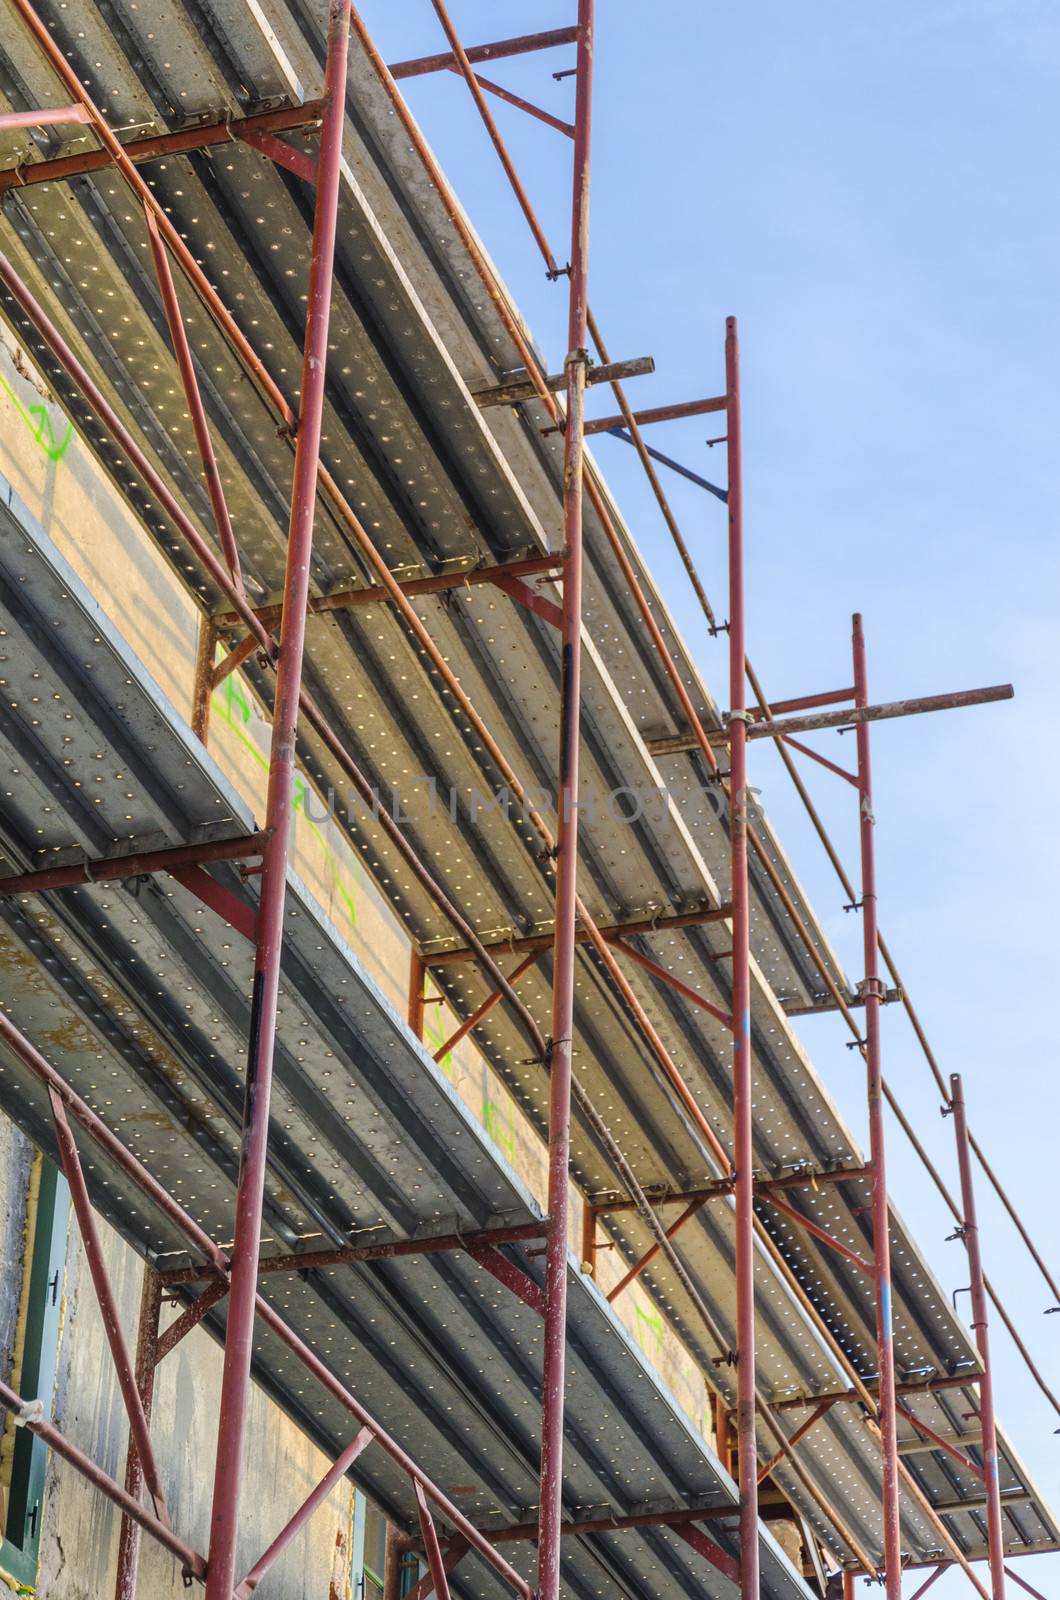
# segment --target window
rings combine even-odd
[[[386,1520],[376,1506],[367,1501],[365,1511],[362,1569],[363,1576],[362,1591],[363,1600],[376,1600],[383,1595],[386,1551]]]
[[[34,1158],[28,1193],[22,1292],[11,1364],[11,1385],[27,1400],[42,1399],[46,1414],[50,1414],[55,1385],[61,1322],[69,1199],[66,1181],[56,1167],[38,1154]],[[47,1457],[46,1444],[24,1428],[17,1428],[9,1415],[3,1443],[3,1538],[0,1544],[0,1570],[25,1592],[36,1584]]]
[[[355,1494],[351,1572],[356,1600],[379,1600],[383,1593],[386,1563],[387,1523],[381,1511],[358,1490]],[[413,1551],[402,1556],[399,1571],[399,1594],[404,1596],[415,1586],[421,1574],[421,1564]]]
[[[415,1587],[422,1574],[421,1563],[413,1551],[402,1556],[399,1571],[399,1594],[404,1597]]]

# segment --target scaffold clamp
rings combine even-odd
[[[18,1411],[14,1413],[14,1423],[16,1427],[33,1426],[31,1425],[45,1421],[45,1411],[43,1402],[40,1398],[24,1401]]]

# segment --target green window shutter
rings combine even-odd
[[[70,1191],[63,1176],[51,1162],[42,1159],[31,1254],[24,1270],[30,1274],[19,1390],[25,1400],[40,1399],[50,1417],[55,1389],[62,1307]],[[47,1460],[47,1445],[26,1429],[16,1430],[7,1495],[7,1511],[0,1551],[0,1568],[25,1589],[36,1584]]]

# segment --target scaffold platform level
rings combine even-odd
[[[213,1238],[231,1238],[242,1089],[242,1052],[249,1016],[251,946],[172,878],[86,886],[49,901],[0,897],[5,1010]],[[291,878],[264,1255],[531,1226],[542,1214],[485,1133],[304,889]],[[0,512],[2,667],[9,712],[0,735],[6,797],[4,852],[10,863],[100,855],[117,831],[161,848],[254,831],[252,818],[74,574],[8,491]],[[298,1272],[262,1273],[262,1293],[373,1414],[483,1527],[519,1527],[536,1515],[541,1318],[463,1249]],[[572,1518],[709,1508],[712,1537],[731,1551],[736,1486],[676,1406],[600,1293],[570,1260],[567,1510]],[[731,1595],[732,1586],[671,1530],[655,1527],[564,1540],[564,1577],[573,1595],[597,1596],[614,1583],[633,1593]],[[159,1271],[189,1266],[186,1241],[105,1155],[86,1142],[83,1153],[95,1206]],[[256,1343],[255,1375],[290,1415],[333,1456],[348,1442],[350,1417],[333,1398],[315,1391],[290,1353],[264,1330]],[[56,1153],[46,1090],[8,1056],[0,1072],[0,1105],[45,1150]],[[399,1525],[413,1528],[417,1510],[407,1479],[378,1452],[366,1452],[358,1477]],[[768,1600],[801,1600],[803,1584],[764,1526],[761,1550]],[[468,1557],[451,1579],[456,1593],[478,1597],[505,1592],[488,1570]],[[504,1247],[534,1283],[542,1273],[530,1244]],[[515,1566],[527,1572],[532,1544],[504,1546]],[[226,887],[252,905],[252,892],[231,868]],[[223,1308],[207,1324],[223,1329]]]

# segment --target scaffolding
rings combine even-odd
[[[387,67],[349,0],[330,0],[321,96],[236,117],[227,106],[189,126],[121,141],[88,88],[57,18],[26,0],[8,0],[65,103],[0,112],[0,132],[79,125],[95,138],[72,153],[47,153],[0,173],[0,195],[116,174],[143,230],[198,460],[201,503],[193,511],[112,378],[102,381],[6,253],[0,278],[10,305],[121,482],[161,513],[159,540],[205,581],[192,728],[207,743],[211,694],[237,669],[250,672],[273,721],[265,816],[219,838],[90,854],[56,865],[17,861],[0,888],[6,902],[164,876],[254,949],[231,1244],[196,1218],[7,1015],[0,1034],[26,1085],[4,1102],[61,1160],[129,1418],[130,1442],[124,1485],[108,1476],[19,1395],[0,1385],[0,1401],[123,1511],[117,1596],[134,1600],[141,1532],[158,1539],[212,1600],[246,1600],[338,1481],[381,1454],[412,1496],[416,1525],[403,1536],[428,1567],[413,1595],[460,1593],[460,1561],[472,1554],[505,1591],[559,1600],[566,1550],[587,1539],[663,1531],[695,1554],[702,1592],[753,1599],[807,1592],[763,1538],[759,1489],[771,1477],[802,1510],[809,1541],[841,1554],[846,1595],[858,1572],[883,1579],[888,1600],[901,1600],[903,1571],[930,1567],[921,1595],[953,1564],[985,1600],[1003,1600],[1010,1551],[1060,1548],[1060,1532],[994,1422],[987,1301],[1019,1338],[982,1272],[972,1182],[972,1154],[1009,1204],[967,1125],[959,1077],[944,1087],[960,1160],[959,1202],[928,1163],[968,1249],[977,1362],[968,1364],[956,1333],[939,1334],[942,1371],[912,1378],[896,1365],[893,1302],[918,1299],[891,1259],[914,1254],[887,1201],[884,1105],[928,1159],[882,1075],[881,1008],[904,1004],[941,1088],[944,1082],[878,926],[870,738],[875,721],[1007,699],[1007,684],[880,705],[870,702],[862,620],[854,616],[850,686],[769,700],[746,657],[739,344],[735,318],[725,324],[723,393],[637,413],[622,386],[651,363],[613,360],[587,301],[594,2],[579,0],[575,26],[465,49],[441,0],[431,0],[448,51]],[[273,1083],[281,1025],[281,959],[312,961],[291,931],[291,909],[312,918],[291,884],[289,845],[298,758],[322,781],[339,772],[368,810],[387,855],[448,934],[416,942],[409,985],[408,1024],[420,1041],[432,983],[462,1017],[434,1059],[497,1019],[522,1042],[518,1064],[547,1080],[547,1207],[516,1222],[354,1245],[332,1218],[327,1247],[261,1254],[270,1162],[277,1160]],[[400,578],[325,449],[351,47],[362,83],[370,75],[515,356],[469,396],[472,408],[552,441],[563,514],[560,543],[525,555]],[[533,1522],[477,1524],[278,1309],[268,1285],[343,1266],[459,1258],[540,1332],[539,1508]],[[738,1501],[714,1478],[679,1506],[573,1517],[565,1494],[570,1415],[572,1328],[583,1352],[604,1337],[570,1263],[573,1110],[609,1176],[586,1205],[580,1256],[591,1271],[604,1233],[629,1263],[608,1299],[661,1267],[715,1373],[719,1422],[733,1418]],[[381,610],[403,627],[454,728],[519,807],[507,841],[529,861],[550,930],[496,937],[385,808],[341,721],[304,671],[308,620]],[[597,656],[586,643],[585,530],[590,514],[627,609],[684,724],[644,744],[656,761],[693,760],[716,795],[729,890],[691,908],[601,919],[580,873],[586,651],[598,694]],[[311,209],[311,246],[297,400],[291,399],[148,176],[154,165],[236,147],[266,159]],[[866,1066],[869,1159],[795,1160],[788,1171],[762,1172],[756,1121],[756,1051],[765,1052],[757,938],[801,977],[786,1013],[837,1010]],[[560,374],[547,372],[411,113],[398,83],[439,71],[464,79],[552,280],[568,280],[567,354]],[[555,640],[556,793],[551,810],[496,732],[421,609],[425,599],[475,591],[500,598]],[[251,1567],[240,1571],[238,1536],[248,1397],[261,1329],[319,1384],[353,1433],[326,1475]],[[271,418],[279,451],[293,452],[282,595],[271,602],[250,581],[217,445],[219,398],[190,335],[203,315]],[[202,1323],[224,1341],[224,1370],[208,1549],[193,1550],[172,1527],[150,1425],[154,1369],[183,1336]],[[584,444],[604,430],[635,448],[711,632],[729,637],[728,709],[719,718],[701,700]],[[631,1034],[703,1159],[696,1185],[653,1187],[575,1066],[580,951],[590,964],[616,1037]],[[849,988],[784,865],[748,782],[748,748],[761,738],[779,750],[863,925],[863,979]],[[75,1126],[122,1181],[121,1226],[146,1202],[192,1262],[148,1273],[136,1352],[123,1339],[92,1210],[107,1203],[79,1150]],[[555,256],[489,106],[498,97],[572,142],[570,260]],[[728,620],[718,623],[667,498],[657,464],[690,475],[727,508]],[[798,1308],[801,1338],[826,1351],[844,1387],[782,1395],[756,1353],[766,1267],[784,1304]],[[826,1425],[853,1460],[869,1438],[879,1476],[879,1547],[808,1465],[803,1441]],[[560,120],[479,73],[481,63],[570,44],[575,47],[573,122]],[[645,443],[647,425],[710,412],[723,423],[727,484],[719,489]],[[798,752],[855,789],[861,886],[849,880],[793,762]],[[677,1004],[728,1057],[732,1125],[720,1125],[671,1043]],[[732,1230],[735,1318],[723,1316],[691,1242],[693,1223]],[[323,507],[360,562],[359,582],[314,593],[314,531]],[[716,991],[713,998],[643,948],[659,931],[696,933]],[[837,1306],[855,1303],[859,1279],[871,1285],[875,1345],[867,1367],[837,1335]],[[975,1388],[978,1430],[925,1421],[916,1402]],[[856,729],[853,771],[830,760],[802,734]],[[609,383],[618,413],[587,422],[586,387]],[[537,1545],[534,1581],[502,1553],[508,1543]],[[519,987],[528,974],[547,990],[548,1021]],[[162,1295],[182,1297],[181,1317],[160,1333]],[[853,1218],[872,1217],[860,1250]],[[787,1434],[786,1410],[809,1413]]]

